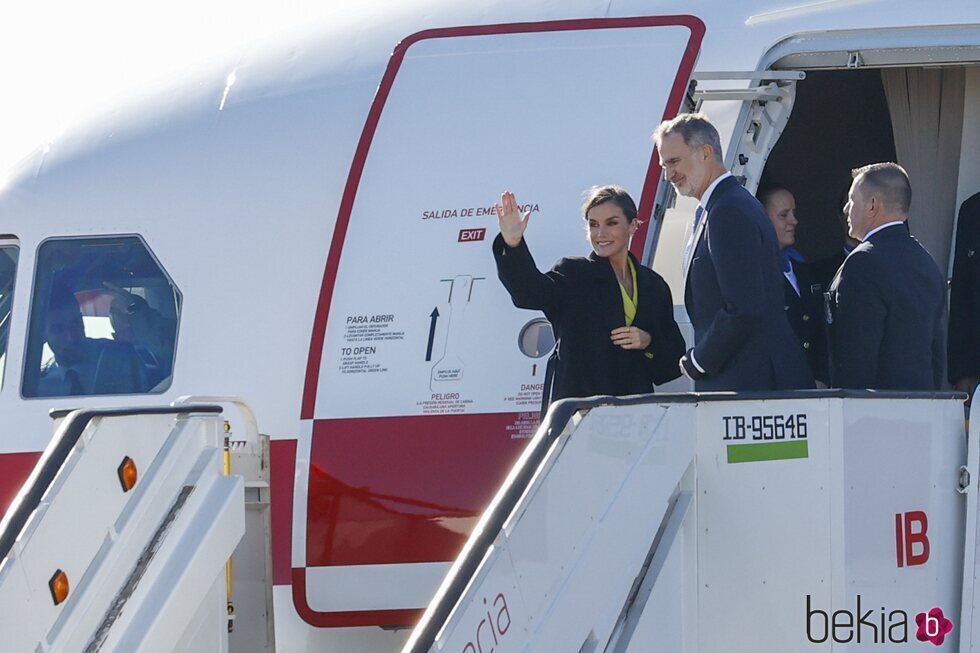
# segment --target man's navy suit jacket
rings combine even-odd
[[[707,374],[694,383],[697,391],[733,391],[798,389],[815,387],[801,344],[792,331],[784,311],[783,276],[775,231],[762,205],[731,176],[716,185],[706,207],[706,223],[695,246],[687,276],[685,303],[695,334],[694,358]]]
[[[889,226],[875,233],[852,251],[841,266],[828,294],[828,315],[831,357],[831,381],[835,387],[907,390],[936,390],[941,388],[945,358],[945,286],[944,279],[932,257],[910,234],[906,224]]]

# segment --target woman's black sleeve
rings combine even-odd
[[[538,270],[524,239],[515,247],[508,246],[499,234],[493,242],[493,252],[499,278],[510,295],[515,306],[519,308],[543,310],[549,317],[560,309],[560,298],[563,275],[560,262],[547,274]]]
[[[651,343],[645,352],[650,378],[655,385],[666,383],[680,376],[678,361],[685,354],[686,348],[684,339],[674,318],[674,307],[670,288],[662,278],[657,275],[658,297],[656,316],[656,327],[651,336]]]

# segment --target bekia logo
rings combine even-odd
[[[943,644],[946,634],[952,631],[953,625],[951,621],[945,617],[941,608],[937,607],[931,609],[928,613],[920,613],[916,615],[915,620],[918,627],[916,638],[920,641],[924,642],[928,641],[938,646]]]
[[[500,591],[490,604],[485,596],[482,601],[485,611],[485,618],[480,614],[481,619],[475,629],[469,641],[465,643],[461,653],[493,653],[498,645],[500,640],[507,634],[511,626],[511,618],[504,593]],[[493,617],[492,612],[496,612],[496,618]]]
[[[808,641],[814,644],[821,644],[830,640],[836,643],[905,643],[909,641],[909,614],[901,609],[889,610],[884,607],[864,609],[861,594],[856,595],[855,610],[841,609],[829,613],[813,606],[809,593],[806,597],[806,633]],[[935,607],[926,612],[917,613],[914,620],[916,627],[915,638],[921,642],[930,642],[937,646],[943,645],[946,635],[953,630],[953,622],[945,616],[941,608]]]

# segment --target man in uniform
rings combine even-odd
[[[910,234],[907,223],[912,188],[905,170],[895,163],[877,163],[852,170],[852,183],[845,208],[851,236],[863,242],[846,257],[827,294],[827,320],[829,327],[832,383],[835,387],[910,390],[936,390],[941,387],[945,354],[944,340],[945,288],[944,278],[931,256]]]

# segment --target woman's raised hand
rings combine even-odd
[[[530,216],[530,210],[521,216],[515,196],[512,192],[506,191],[501,196],[501,203],[496,205],[500,231],[503,238],[508,246],[515,247],[520,244]]]

